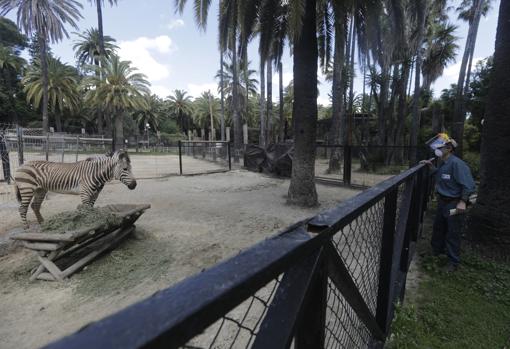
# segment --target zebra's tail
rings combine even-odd
[[[15,182],[14,184],[14,188],[16,196],[18,202],[21,202],[22,196],[21,198],[21,194],[19,188]]]

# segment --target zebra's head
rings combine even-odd
[[[117,150],[112,156],[113,159],[116,160],[114,170],[114,178],[121,181],[124,184],[131,190],[135,189],[137,183],[131,171],[131,164],[130,159],[126,151],[122,150]]]

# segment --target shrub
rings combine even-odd
[[[480,155],[479,153],[471,152],[465,152],[463,158],[471,170],[473,177],[476,181],[480,179]]]

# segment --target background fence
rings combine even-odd
[[[277,235],[261,242],[234,257],[162,291],[111,316],[85,327],[78,332],[46,347],[51,348],[286,348],[381,348],[389,334],[396,301],[403,298],[407,273],[420,232],[430,184],[427,166],[418,165],[367,190],[335,207],[294,225]]]
[[[0,202],[14,200],[13,191],[8,185],[18,167],[25,162],[36,160],[44,160],[56,162],[74,162],[84,160],[88,157],[102,155],[109,152],[111,148],[111,139],[102,137],[51,133],[44,135],[42,130],[36,129],[13,128],[0,130]],[[160,178],[177,175],[193,175],[228,171],[233,167],[230,155],[230,146],[228,142],[215,141],[211,142],[205,141],[180,141],[168,146],[138,147],[129,148],[134,176],[139,179]]]
[[[343,184],[357,187],[368,188],[382,181],[402,172],[415,165],[410,160],[415,152],[417,160],[429,158],[431,154],[429,149],[425,147],[393,146],[379,146],[375,145],[359,146],[347,146],[318,144],[316,150],[316,156],[315,169],[316,177],[319,181]]]

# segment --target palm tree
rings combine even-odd
[[[63,63],[58,59],[48,57],[48,107],[54,114],[57,133],[62,131],[62,116],[65,111],[73,112],[77,110],[81,99],[78,89],[79,76],[75,68]],[[40,64],[35,64],[30,66],[22,81],[27,99],[35,108],[40,108],[43,97],[44,86],[42,70]]]
[[[99,30],[94,28],[90,28],[83,33],[76,33],[81,40],[75,41],[73,48],[79,66],[83,66],[87,64],[93,64],[97,67],[99,67],[101,60],[101,42],[103,46],[106,58],[110,57],[118,47],[114,43],[116,40],[108,36],[104,37],[101,41],[101,36]],[[103,116],[100,110],[96,110],[97,119],[96,120],[99,134],[103,134]],[[100,69],[96,69],[96,74],[100,73]]]
[[[11,107],[10,106],[11,111],[14,115],[14,120],[19,124],[18,116],[16,112],[15,102],[14,89],[17,83],[17,77],[22,67],[26,63],[24,59],[20,57],[13,53],[11,49],[0,45],[0,77],[5,83],[7,90],[8,95],[7,99],[10,101]]]
[[[101,59],[101,38],[98,29],[94,28],[90,28],[82,33],[74,33],[80,38],[73,44],[73,49],[75,52],[75,56],[80,66],[87,64],[92,64],[99,66]],[[119,48],[113,43],[117,40],[109,36],[103,36],[104,56],[106,58],[110,57]]]
[[[127,111],[134,111],[147,107],[143,95],[150,94],[149,85],[145,75],[137,72],[137,69],[130,66],[130,61],[121,61],[118,56],[112,55],[109,60],[103,60],[100,68],[90,67],[94,69],[100,69],[99,75],[86,77],[83,82],[83,87],[86,91],[85,98],[88,102],[99,107],[113,115],[113,135],[112,150],[124,148],[123,125],[123,119]],[[103,79],[97,77],[101,76]]]
[[[458,155],[462,156],[463,133],[464,129],[465,113],[465,103],[464,90],[467,89],[466,76],[466,71],[471,69],[471,64],[467,65],[472,59],[474,51],[479,23],[481,16],[486,14],[489,9],[490,0],[464,0],[458,9],[459,13],[459,18],[469,21],[469,28],[459,74],[457,85],[457,91],[454,110],[452,133],[453,138],[456,139],[459,145],[457,151]]]
[[[140,104],[144,105],[143,108],[136,110],[133,114],[135,120],[137,124],[139,129],[141,128],[143,129],[148,123],[154,131],[159,131],[159,126],[161,118],[162,118],[161,109],[162,102],[158,96],[154,95],[143,95],[144,102],[140,103]]]
[[[203,129],[206,129],[211,126],[211,118],[215,124],[219,121],[220,101],[212,96],[211,92],[202,92],[201,96],[196,98],[193,104],[193,117],[194,123]]]
[[[104,1],[104,0],[89,0],[89,2],[97,4],[96,5],[98,21],[98,34],[99,52],[102,57],[103,57],[107,56],[108,52],[107,51],[107,43],[103,33],[102,5],[103,7]],[[117,4],[117,0],[108,0],[111,6],[115,5]]]
[[[43,128],[44,132],[48,132],[48,77],[47,46],[48,42],[54,43],[62,40],[64,36],[69,37],[68,33],[64,26],[65,23],[69,23],[73,27],[77,29],[76,21],[82,17],[79,11],[83,6],[76,0],[0,0],[0,15],[3,16],[15,8],[18,8],[17,19],[17,25],[28,35],[37,34],[40,50],[40,62],[42,73],[42,81],[43,85],[42,96],[42,106]]]
[[[429,27],[429,41],[426,45],[422,68],[422,73],[424,78],[423,85],[424,89],[429,90],[432,83],[443,74],[444,68],[450,63],[455,61],[456,52],[458,48],[456,41],[459,38],[454,35],[457,26],[446,23],[440,23],[438,24],[434,24]]]
[[[175,89],[174,94],[168,97],[168,102],[170,113],[177,116],[179,123],[181,129],[187,134],[191,127],[190,123],[190,119],[193,113],[191,97],[187,95],[187,91]],[[188,121],[187,123],[183,122],[185,117]]]
[[[510,163],[507,156],[510,151],[510,144],[507,139],[510,131],[510,116],[507,109],[510,104],[510,52],[510,0],[501,0],[499,12],[494,58],[494,64],[490,83],[485,116],[482,133],[481,160],[481,178],[477,201],[470,214],[469,229],[475,237],[488,246],[488,251],[507,257],[510,244],[510,207],[507,196],[510,185]]]

